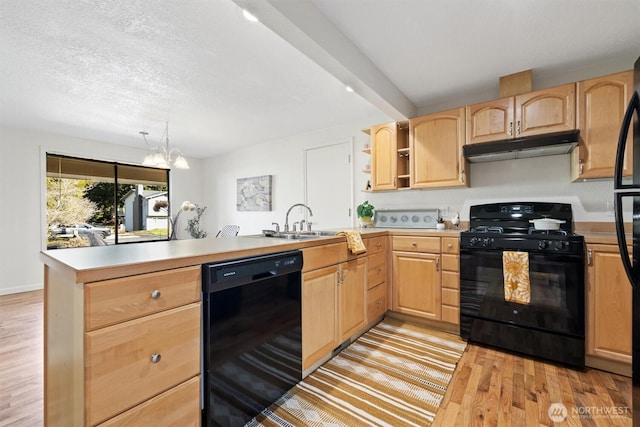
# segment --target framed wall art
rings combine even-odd
[[[255,177],[241,178],[237,179],[237,211],[271,211],[272,207],[272,175],[265,175]]]

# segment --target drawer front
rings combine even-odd
[[[459,240],[458,238],[448,237],[443,237],[442,239],[441,252],[444,254],[459,254]]]
[[[382,315],[386,312],[386,293],[387,287],[383,284],[369,290],[367,294],[367,322],[370,322]]]
[[[302,271],[306,272],[314,270],[339,263],[343,261],[347,258],[347,247],[346,243],[337,243],[305,248],[303,250],[303,256],[304,262]]]
[[[455,272],[443,271],[441,279],[442,279],[442,287],[445,288],[459,290],[459,273]]]
[[[87,425],[94,425],[107,419],[179,384],[200,373],[200,302],[188,305],[98,330],[85,333],[85,384]],[[153,360],[152,354],[161,356]]]
[[[399,236],[393,236],[393,251],[404,251],[423,252],[440,253],[441,245],[439,237],[421,237]]]
[[[374,238],[370,238],[365,240],[366,244],[367,252],[370,255],[379,253],[383,253],[386,251],[386,247],[387,237],[376,237]]]
[[[459,256],[455,255],[443,254],[442,257],[442,270],[448,271],[459,272]]]
[[[460,316],[458,307],[448,306],[444,306],[443,304],[442,309],[442,321],[454,324],[459,324]]]
[[[99,425],[101,427],[140,426],[169,427],[177,426],[194,427],[199,427],[201,420],[200,391],[200,375],[167,391]]]
[[[187,304],[199,301],[201,290],[201,266],[189,267],[90,283],[85,286],[85,327],[87,331],[137,318]]]
[[[386,280],[386,253],[379,253],[375,255],[370,255],[368,259],[368,288],[370,289],[382,283]]]
[[[457,290],[447,288],[443,288],[442,291],[442,304],[452,306],[459,307],[459,291]]]

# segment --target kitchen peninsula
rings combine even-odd
[[[363,311],[362,319],[354,319],[354,327],[346,332],[346,337],[358,335],[383,316],[387,309],[390,253],[387,249],[390,234],[436,243],[439,254],[440,240],[456,241],[457,231],[412,231],[376,229],[361,229],[362,237],[370,250],[360,256],[348,252],[344,236],[325,236],[302,240],[293,240],[258,237],[188,240],[61,250],[43,252],[45,292],[45,425],[110,426],[128,422],[146,423],[159,420],[180,425],[199,425],[200,409],[200,392],[201,264],[296,249],[304,253],[303,280],[311,286],[319,273],[332,268],[341,270],[350,260],[355,262],[363,295],[359,296]],[[319,345],[318,350],[307,355],[303,367],[307,373],[330,357],[333,346],[325,351],[320,343],[303,341],[303,346]]]

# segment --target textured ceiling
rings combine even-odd
[[[239,146],[283,138],[344,123],[414,110],[423,110],[468,93],[497,89],[497,77],[533,67],[534,79],[557,75],[604,61],[629,57],[629,68],[640,52],[640,0],[233,0],[128,0],[112,1],[78,0],[0,0],[0,124],[41,130],[143,148],[138,131],[148,131],[150,141],[159,141],[168,120],[171,140],[190,157],[208,157]],[[275,6],[271,16],[262,16],[264,23],[251,24],[242,18],[237,3],[261,11],[264,5]],[[360,95],[347,93],[342,82],[353,84]]]

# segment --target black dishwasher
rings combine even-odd
[[[296,250],[202,265],[203,267],[203,426],[242,426],[301,380],[302,376],[301,293],[301,272],[303,261],[302,252]]]

